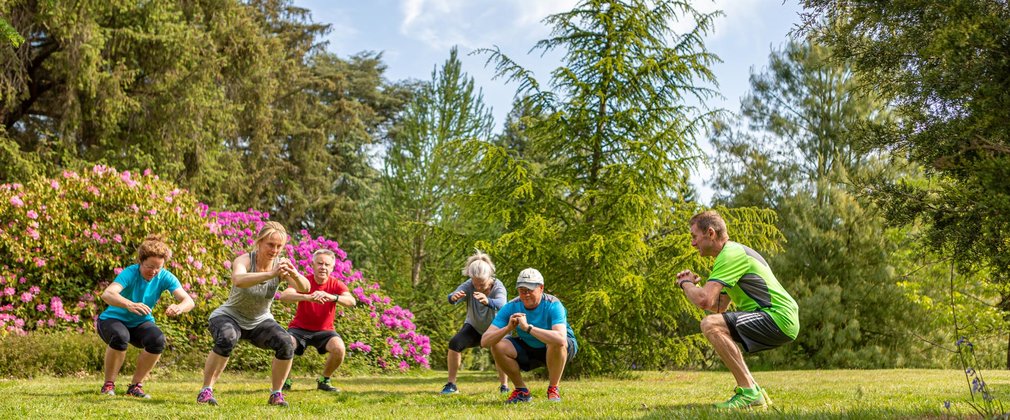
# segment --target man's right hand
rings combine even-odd
[[[683,270],[676,275],[678,285],[683,280],[689,281],[695,284],[697,284],[700,279],[698,275],[694,273],[689,270]]]
[[[151,314],[151,308],[145,304],[141,302],[131,302],[126,309],[135,314],[143,316],[146,315]]]
[[[466,296],[466,295],[465,291],[456,291],[451,295],[451,299],[454,303],[455,302],[461,299]]]

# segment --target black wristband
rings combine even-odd
[[[528,328],[526,330],[527,333],[531,335],[531,331],[533,327],[532,325],[528,325]]]
[[[682,279],[677,282],[678,287],[683,289],[682,285],[683,285],[684,282],[690,282],[694,283],[690,280],[686,279]]]

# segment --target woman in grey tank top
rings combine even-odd
[[[288,240],[287,231],[277,222],[267,222],[258,234],[255,243],[255,251],[238,256],[232,264],[232,287],[227,301],[211,313],[209,322],[214,344],[205,364],[203,387],[197,398],[198,403],[218,404],[213,395],[213,386],[222,372],[238,340],[246,340],[260,348],[273,350],[275,354],[271,375],[271,393],[267,404],[283,406],[287,405],[281,392],[284,380],[290,371],[294,350],[294,340],[273,318],[271,306],[281,280],[304,294],[310,290],[308,280],[300,274],[289,260],[280,256]]]

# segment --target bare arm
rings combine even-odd
[[[512,316],[517,318],[518,327],[543,343],[553,345],[562,346],[567,343],[567,329],[565,324],[555,324],[549,329],[539,328],[528,324],[526,319],[525,314],[516,314]]]
[[[299,292],[289,285],[280,295],[279,300],[285,302],[292,302],[310,301],[315,300],[311,294],[304,294]]]
[[[691,282],[683,282],[681,286],[689,300],[696,306],[704,310],[708,310],[714,312],[718,312],[720,301],[720,293],[722,289],[722,283],[714,282],[707,282],[702,288]]]
[[[196,306],[190,295],[181,287],[178,287],[172,293],[173,297],[175,298],[177,303],[170,305],[166,309],[166,315],[172,317],[177,316],[190,311]]]
[[[301,293],[308,293],[311,289],[309,281],[295,269],[291,263],[286,260],[284,260],[281,264],[280,274],[287,283],[290,289],[292,287]]]
[[[269,271],[249,273],[249,268],[253,263],[250,258],[250,254],[242,254],[233,261],[231,279],[233,284],[240,288],[248,288],[269,280],[279,275],[280,265]]]
[[[337,304],[347,307],[352,307],[356,305],[356,300],[352,293],[348,291],[336,296],[332,295],[334,300]]]
[[[482,336],[480,345],[484,348],[489,348],[497,343],[514,331],[515,327],[510,319],[510,323],[504,328],[499,328],[493,325],[489,326],[488,328]]]
[[[134,302],[122,296],[120,293],[123,289],[122,285],[116,282],[112,282],[103,292],[101,296],[102,300],[109,305],[119,307],[138,315],[147,315],[152,312],[150,307],[141,302]]]

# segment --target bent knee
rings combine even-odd
[[[341,354],[345,352],[346,350],[345,346],[342,340],[338,337],[332,337],[327,343],[326,348],[328,352]]]
[[[295,345],[292,340],[285,339],[281,339],[276,341],[277,344],[273,348],[275,352],[275,358],[281,360],[288,360],[293,359],[295,350]]]
[[[213,351],[217,354],[223,357],[230,357],[231,353],[238,341],[238,337],[226,333],[214,338],[215,339]]]
[[[705,334],[722,333],[729,333],[722,315],[709,315],[702,319],[700,326],[701,331]]]
[[[144,342],[144,350],[151,354],[161,354],[164,350],[166,346],[166,336],[162,333],[160,333],[151,337]]]

